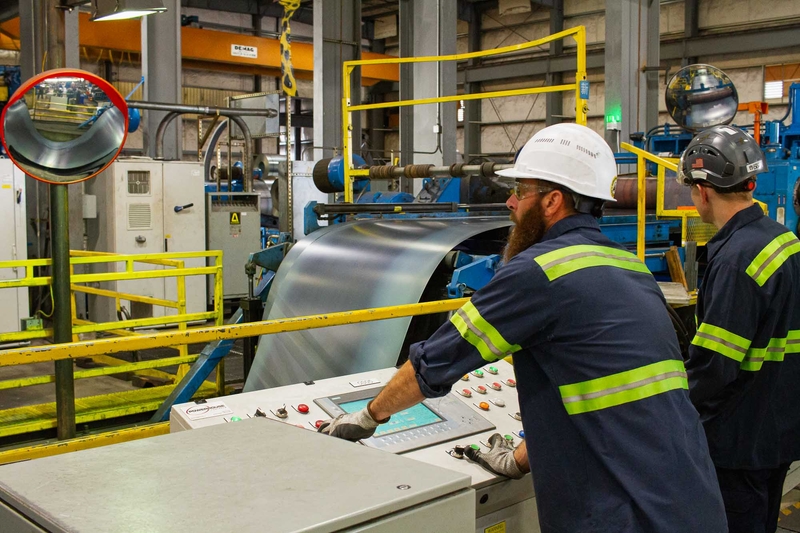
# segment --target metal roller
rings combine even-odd
[[[498,253],[511,222],[505,217],[445,219],[366,220],[324,228],[301,240],[292,248],[277,273],[265,307],[264,319],[301,316],[420,302],[428,285],[449,252],[468,240],[473,253]],[[256,356],[244,389],[250,391],[395,366],[402,353],[412,318],[401,318],[359,324],[264,336],[260,340]]]

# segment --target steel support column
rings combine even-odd
[[[562,122],[563,112],[563,93],[560,92],[556,93],[547,93],[546,98],[546,124],[547,126]],[[554,34],[564,30],[564,19],[563,0],[554,0],[550,15],[550,33]],[[546,75],[546,85],[550,86],[555,85],[559,85],[563,83],[563,74],[560,72],[548,72]],[[550,57],[556,57],[563,54],[563,40],[559,40],[550,43],[549,54]]]
[[[651,119],[653,126],[657,121],[657,106],[654,115],[648,109],[649,103],[657,104],[658,35],[659,4],[657,0],[633,0],[622,2],[615,0],[606,0],[605,85],[606,140],[614,151],[619,151],[619,143],[628,141],[632,132],[646,130]],[[654,99],[649,93],[656,90]]]
[[[482,152],[481,140],[482,128],[480,123],[482,115],[482,100],[467,100],[464,109],[463,133],[464,141],[463,162],[468,164],[475,157],[479,156]],[[468,37],[468,52],[474,52],[481,50],[482,16],[483,10],[474,4],[470,4],[470,15]],[[466,83],[464,87],[465,94],[481,92],[481,83]],[[462,201],[469,201],[464,195],[469,179],[462,179]],[[468,61],[468,68],[473,68],[479,65],[479,59],[472,59]]]
[[[144,86],[144,100],[178,104],[182,103],[181,17],[181,0],[164,0],[166,12],[148,16],[142,18],[142,72],[146,80]],[[183,147],[182,121],[174,121],[164,138],[164,159],[181,160]],[[152,157],[155,153],[155,133],[166,112],[148,111],[145,118],[144,145],[146,154]]]
[[[401,156],[406,163],[438,165],[456,163],[456,145],[457,108],[452,104],[429,104],[413,106],[413,146],[412,155],[408,155],[408,146],[403,144],[410,127],[402,122],[405,115],[401,115]],[[427,56],[450,55],[456,53],[456,25],[457,3],[451,0],[405,0],[400,3],[401,56],[409,50],[403,44],[404,30],[403,25],[408,23],[410,17],[413,27],[412,42],[414,56]],[[403,73],[401,69],[401,99],[456,95],[456,66],[453,61],[435,63],[413,63],[413,95],[404,94]],[[414,183],[417,188],[422,184]],[[409,6],[412,12],[408,13]]]
[[[687,39],[693,39],[698,37],[699,35],[698,8],[699,0],[685,0],[684,3],[685,11],[684,15],[685,21],[684,37]],[[696,56],[684,57],[682,60],[682,65],[684,66],[695,63],[699,60]]]
[[[361,58],[361,0],[314,0],[313,10],[314,66],[313,86],[314,90],[313,112],[314,122],[314,159],[321,159],[342,153],[342,107],[343,89],[342,68],[343,62]],[[360,69],[356,68],[351,80],[352,94],[350,103],[354,105],[361,102],[361,92]],[[353,133],[354,153],[358,153],[358,148],[361,144],[360,113],[353,113]]]
[[[415,52],[414,35],[414,8],[417,0],[399,0],[399,45],[400,57],[413,57]],[[413,164],[414,138],[414,113],[412,107],[400,107],[399,112],[400,131],[399,135],[400,165]],[[400,77],[399,88],[399,99],[405,100],[414,98],[414,64],[401,64],[399,70]],[[413,181],[400,178],[400,189],[405,192],[413,193]]]

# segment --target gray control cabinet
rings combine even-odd
[[[212,192],[206,194],[207,238],[207,250],[223,250],[223,293],[225,299],[240,298],[247,295],[248,285],[244,268],[250,253],[261,250],[260,193],[242,193]],[[213,278],[209,278],[208,286],[209,303],[213,302],[214,293]]]

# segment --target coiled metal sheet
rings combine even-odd
[[[282,318],[414,303],[418,302],[430,278],[447,253],[462,243],[482,233],[511,225],[507,217],[490,218],[366,220],[324,228],[301,240],[292,248],[277,273],[264,313],[264,319]],[[389,367],[396,364],[411,318],[402,318],[265,336],[260,339],[256,356],[244,389],[250,391]]]

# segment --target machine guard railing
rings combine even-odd
[[[120,263],[124,265],[121,271],[83,274],[72,273],[71,297],[73,341],[77,341],[82,333],[106,333],[133,340],[146,336],[133,328],[175,325],[179,334],[186,335],[190,332],[189,323],[213,320],[216,325],[223,325],[223,303],[222,251],[210,251],[127,255],[99,252],[71,251],[71,270],[77,265],[101,265],[109,267]],[[199,356],[188,353],[189,341],[169,345],[178,352],[177,357],[164,357],[154,360],[130,362],[109,357],[107,352],[97,352],[94,358],[99,367],[74,371],[74,379],[79,379],[127,373],[179,382],[181,376]],[[119,311],[119,300],[144,303],[175,310],[175,314],[167,314],[161,317],[131,319],[105,323],[96,323],[76,317],[75,293],[113,298]],[[87,286],[82,284],[113,281],[138,280],[175,277],[175,300],[157,298]],[[0,261],[0,271],[23,271],[16,279],[0,280],[0,289],[23,288],[51,285],[50,276],[37,276],[34,269],[52,265],[49,259]],[[206,312],[187,313],[185,277],[190,276],[203,276],[214,275],[214,310]],[[103,403],[104,418],[137,412],[132,400],[124,392],[94,397],[98,402]],[[0,381],[0,391],[56,382],[53,373]],[[53,423],[42,420],[26,425],[22,424],[24,416],[13,409],[0,412],[0,421],[5,413],[21,425],[16,429],[0,430],[0,436],[33,430],[45,429]],[[52,336],[52,329],[0,333],[0,343],[17,343]],[[186,268],[184,260],[203,258],[209,266]],[[224,390],[224,373],[220,371],[213,391],[221,395]],[[179,369],[177,376],[153,370],[177,365]],[[148,404],[140,409],[149,410],[154,398],[139,399]],[[0,351],[0,366],[8,362],[4,352]],[[157,267],[150,270],[135,270],[143,265]],[[34,405],[32,409],[38,418],[40,414]]]
[[[586,31],[584,26],[577,26],[534,41],[489,50],[453,55],[397,58],[347,61],[343,63],[343,93],[342,108],[344,172],[345,176],[345,203],[353,203],[353,182],[355,176],[368,176],[368,170],[354,169],[352,163],[353,149],[351,113],[356,111],[439,103],[555,92],[575,91],[576,113],[575,122],[586,126],[588,107],[585,99],[581,97],[581,86],[586,83]],[[459,61],[500,55],[525,50],[563,39],[573,37],[577,45],[577,67],[574,83],[568,84],[466,94],[368,104],[351,105],[351,75],[356,67],[368,65],[421,63],[426,62]]]

